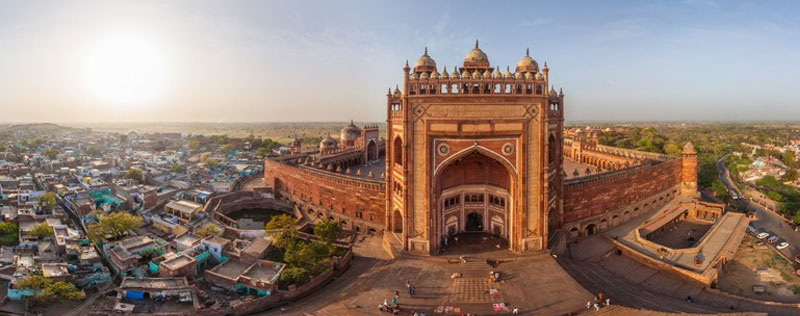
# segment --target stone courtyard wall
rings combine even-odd
[[[679,195],[682,181],[682,158],[675,158],[669,160],[647,164],[621,170],[566,180],[564,184],[563,214],[563,227],[569,239],[573,239],[601,232],[618,225],[665,204]]]
[[[366,232],[370,230],[379,231],[383,230],[385,223],[386,202],[385,183],[381,181],[371,180],[352,177],[342,174],[300,166],[294,166],[278,161],[266,159],[264,173],[265,183],[273,188],[277,198],[293,202],[306,214],[312,219],[319,218],[335,219],[345,228],[360,232]]]

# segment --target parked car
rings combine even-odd
[[[780,243],[775,247],[780,250],[783,249],[787,248],[789,246],[788,242],[785,241]]]
[[[748,225],[747,228],[747,232],[751,234],[755,234],[757,230],[756,229],[754,226],[750,225]]]
[[[766,232],[763,232],[759,233],[756,237],[759,239],[764,239],[768,237],[769,235],[770,234]]]
[[[773,243],[773,244],[777,242],[780,238],[780,237],[776,235],[774,235],[770,236],[767,240],[769,243]]]

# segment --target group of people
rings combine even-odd
[[[398,303],[398,299],[400,294],[399,290],[395,290],[395,296],[392,298],[391,303],[386,298],[382,304],[378,305],[378,309],[381,311],[394,313],[392,314],[397,316],[400,312],[400,307]],[[410,280],[406,282],[407,292],[408,290],[409,297],[413,297],[416,292],[416,287],[412,286]],[[413,312],[413,316],[426,316],[426,313],[421,313]]]
[[[595,308],[595,310],[599,310],[601,308],[606,306],[610,306],[610,298],[604,298],[602,292],[599,292],[597,296],[594,297],[594,302],[588,300],[586,305],[587,309]]]
[[[500,282],[500,273],[495,271],[490,271],[489,274],[490,275],[489,280],[491,282]]]

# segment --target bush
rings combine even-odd
[[[280,277],[280,281],[287,284],[298,284],[296,285],[302,284],[306,282],[310,279],[311,275],[306,269],[298,267],[289,267],[291,268],[284,269]]]
[[[0,244],[7,246],[14,246],[18,245],[19,241],[19,231],[18,226],[14,223],[0,222]]]

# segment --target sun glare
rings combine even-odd
[[[103,101],[119,105],[137,105],[154,99],[162,92],[167,82],[167,71],[164,57],[153,43],[134,35],[118,35],[99,42],[89,54],[88,64],[86,70],[86,81],[89,91],[96,97]]]

